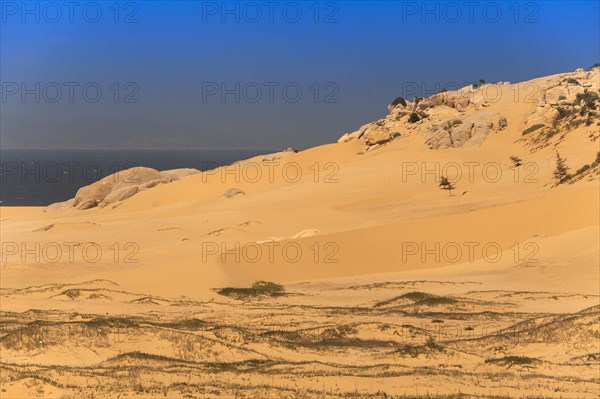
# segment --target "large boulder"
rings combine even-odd
[[[117,172],[102,179],[90,185],[81,188],[77,191],[74,200],[64,203],[80,210],[88,209],[96,207],[102,207],[120,201],[126,200],[141,191],[163,184],[178,180],[183,177],[189,176],[200,172],[199,170],[193,169],[178,169],[160,172],[154,169],[145,167],[136,167]]]
[[[548,89],[544,94],[545,98],[544,99],[546,104],[557,104],[560,99],[564,97],[566,99],[569,93],[568,87],[559,85]]]
[[[552,107],[548,106],[541,107],[537,107],[534,113],[528,116],[526,120],[526,126],[529,127],[540,124],[545,125],[552,125],[553,122],[559,118],[560,114],[558,110]]]
[[[497,113],[478,113],[465,117],[448,119],[429,128],[425,134],[425,143],[432,149],[440,149],[466,147],[479,147],[495,127],[500,127],[500,121],[505,118]]]
[[[391,140],[392,136],[392,132],[387,127],[374,125],[365,131],[364,136],[365,143],[369,146],[372,146],[378,144],[382,144],[387,142]]]
[[[141,167],[136,167],[118,172],[108,176],[90,185],[83,187],[77,191],[73,206],[79,209],[87,209],[106,204],[105,198],[123,189],[132,187],[141,186],[153,180],[166,179],[156,170],[151,168]],[[109,198],[114,199],[115,195]]]
[[[460,112],[465,111],[470,103],[472,94],[471,88],[463,88],[459,90],[443,92],[433,95],[419,103],[419,107],[424,109],[428,107],[435,107],[444,105],[455,109]]]
[[[351,133],[347,133],[342,136],[338,141],[338,143],[342,143],[350,141],[361,138],[370,125],[371,124],[366,124],[368,125],[364,125],[359,129]]]
[[[491,120],[482,120],[478,121],[474,121],[472,126],[470,138],[464,142],[463,147],[479,147],[487,137],[489,133],[494,125]]]
[[[161,176],[163,176],[171,179],[174,181],[189,176],[194,175],[200,172],[199,170],[192,168],[181,168],[179,169],[175,169],[163,171],[160,172]]]
[[[242,190],[238,188],[230,188],[224,193],[224,197],[229,198],[231,198],[238,195],[245,195],[245,192]]]
[[[449,129],[447,129],[451,137],[453,143],[453,147],[457,148],[463,146],[471,139],[473,130],[475,128],[475,124],[472,121],[466,120],[463,123],[456,125]]]
[[[501,116],[498,121],[498,128],[501,130],[508,126],[507,119],[503,116]]]
[[[128,187],[124,187],[111,192],[106,196],[100,204],[110,204],[115,202],[122,201],[136,194],[139,190],[138,186],[130,186]]]
[[[573,102],[578,94],[585,92],[585,87],[580,84],[567,81],[565,82],[561,82],[554,86],[546,89],[543,93],[543,100],[545,104],[554,105],[558,104],[562,100],[569,102]],[[585,82],[586,85],[590,83]]]

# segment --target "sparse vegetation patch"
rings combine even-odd
[[[541,124],[537,124],[525,129],[522,133],[522,135],[527,135],[539,129],[544,127],[546,125]]]
[[[216,292],[220,295],[230,297],[237,299],[242,299],[265,296],[275,297],[284,295],[286,289],[281,285],[276,283],[265,281],[257,281],[249,288],[239,288],[229,287],[218,289]]]
[[[531,365],[539,362],[539,360],[537,359],[525,356],[504,356],[506,357],[498,358],[486,359],[485,362],[487,364],[496,364],[509,367],[509,368],[515,365]]]

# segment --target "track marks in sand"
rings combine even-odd
[[[232,397],[239,393],[247,397],[358,398],[382,398],[379,388],[389,397],[420,397],[412,393],[424,391],[423,384],[431,388],[429,398],[498,398],[504,392],[516,390],[532,397],[570,397],[593,398],[598,386],[597,369],[600,358],[595,351],[599,306],[586,308],[579,312],[562,314],[514,312],[501,306],[491,312],[489,297],[479,301],[476,295],[451,295],[431,289],[426,292],[414,290],[423,287],[397,282],[380,282],[386,295],[398,289],[408,305],[397,311],[392,308],[400,304],[393,301],[378,307],[330,303],[341,291],[302,287],[318,298],[318,304],[306,305],[311,296],[270,297],[245,301],[231,300],[200,305],[179,301],[176,306],[157,306],[158,298],[133,293],[118,315],[61,313],[50,309],[20,313],[2,312],[5,328],[1,337],[3,374],[0,383],[2,389],[33,393],[42,383],[56,387],[58,382],[68,380],[65,391],[73,397],[92,386],[96,398],[130,396],[141,390],[158,397],[206,396],[215,397]],[[369,283],[351,291],[366,300],[374,294]],[[459,283],[426,282],[445,291],[449,287],[462,288]],[[448,387],[448,392],[463,392],[463,396],[444,396],[434,389],[440,386]],[[526,299],[519,292],[501,299],[505,301]],[[154,306],[143,313],[127,313],[148,305]],[[88,299],[86,294],[69,299],[74,303]],[[425,300],[438,303],[416,305]],[[176,299],[161,298],[175,305]],[[460,308],[467,303],[471,308]]]
[[[59,223],[55,223],[44,226],[37,229],[32,230],[32,232],[43,232],[51,230],[59,230],[63,228],[68,228],[75,227],[79,229],[82,228],[98,227],[102,225],[94,222],[90,222],[84,221],[86,222],[81,222]]]
[[[236,231],[241,232],[246,232],[245,228],[253,226],[262,225],[261,221],[256,221],[250,220],[245,222],[244,222],[232,227],[227,227],[211,231],[211,232],[207,233],[208,236],[220,236],[225,233],[230,232]]]

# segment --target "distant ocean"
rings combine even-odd
[[[160,170],[166,170],[180,168],[195,168],[201,170],[206,170],[258,155],[276,152],[272,149],[258,150],[108,150],[77,149],[0,149],[0,206],[43,206],[73,198],[78,189],[115,172],[137,166],[144,166]]]

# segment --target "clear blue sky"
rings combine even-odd
[[[0,44],[0,77],[2,82],[1,143],[4,147],[98,147],[275,148],[291,146],[304,148],[336,140],[339,136],[386,114],[386,105],[399,95],[413,97],[415,86],[426,96],[441,86],[478,81],[520,81],[589,66],[600,61],[600,10],[598,1],[485,2],[325,1],[267,2],[139,1],[135,2],[81,1],[71,10],[62,3],[2,1]],[[102,94],[95,103],[98,87]],[[229,90],[222,99],[222,89]]]

